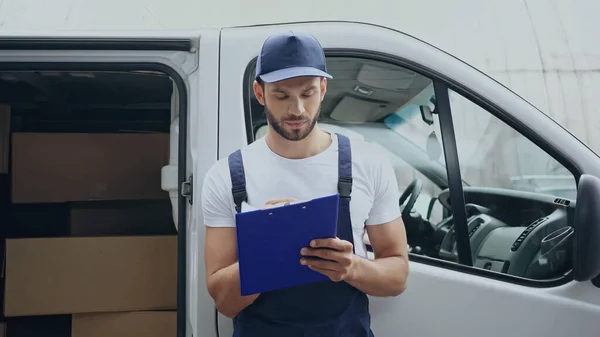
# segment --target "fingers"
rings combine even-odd
[[[326,271],[339,272],[343,270],[342,266],[338,263],[336,262],[317,259],[302,259],[300,264],[306,265],[310,268],[313,269],[317,269]]]
[[[265,206],[261,208],[262,210],[277,207],[283,204],[284,205],[292,202],[296,202],[298,200],[294,198],[276,198],[278,199],[274,199],[268,200],[265,204]]]
[[[352,251],[353,246],[350,242],[336,238],[326,238],[324,239],[316,239],[310,242],[310,246],[314,248],[329,248],[334,250],[347,252],[348,251]]]
[[[327,260],[333,261],[337,261],[341,260],[343,256],[342,253],[334,250],[321,248],[304,248],[301,250],[301,254],[306,257],[316,257]]]
[[[337,239],[321,239],[314,242],[314,246],[320,246],[323,248],[312,248],[306,247],[302,248],[300,253],[303,257],[300,259],[300,263],[307,266],[311,269],[327,276],[334,282],[338,282],[349,276],[354,265],[352,247],[352,243]],[[334,247],[350,250],[336,250],[330,247]]]
[[[278,199],[273,199],[269,200],[264,204],[267,205],[273,205],[281,203],[294,202],[298,200],[294,198],[276,198]]]
[[[331,280],[335,282],[342,281],[348,273],[348,267],[341,264],[337,262],[323,260],[313,259],[303,259],[302,264],[307,265],[310,269],[320,273],[326,276]]]
[[[343,265],[347,265],[351,263],[352,255],[348,253],[325,248],[304,248],[301,250],[301,254],[306,257],[315,257],[330,261],[339,264]],[[320,261],[317,259],[311,259],[308,264],[313,264],[312,260],[313,261]]]

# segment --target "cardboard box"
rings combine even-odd
[[[6,239],[5,289],[4,313],[6,317],[37,315],[154,310],[168,310],[176,308],[177,269],[177,236],[128,236],[124,237],[41,238],[25,239]]]
[[[112,236],[135,235],[175,235],[177,232],[174,224],[170,199],[163,200],[141,201],[97,202],[81,202],[70,205],[70,235],[75,237],[90,236]]]
[[[0,174],[7,174],[9,166],[9,144],[10,136],[11,114],[10,106],[6,105],[0,105]]]
[[[74,201],[103,200],[135,200],[168,198],[168,192],[161,190],[161,168],[168,164],[169,152],[169,134],[79,134],[57,133],[12,133],[12,203],[54,203]]]
[[[176,337],[177,328],[176,311],[148,311],[143,312],[106,313],[100,314],[79,314],[73,315],[72,322],[71,337],[129,337],[133,336],[154,337]]]

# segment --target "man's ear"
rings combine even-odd
[[[320,86],[321,96],[321,102],[324,100],[327,89],[327,80],[324,76],[321,80]]]
[[[259,103],[264,106],[265,105],[264,94],[264,89],[262,85],[255,80],[253,83],[253,88],[255,96]]]

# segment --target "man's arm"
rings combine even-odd
[[[215,302],[217,309],[225,316],[232,318],[256,299],[259,295],[241,296],[239,278],[239,270],[237,260],[236,236],[235,221],[230,193],[231,189],[231,182],[219,175],[219,166],[214,166],[207,174],[204,180],[202,195],[203,216],[206,227],[205,245],[204,249],[207,287],[209,293]]]
[[[402,293],[406,288],[409,268],[408,261],[407,239],[404,226],[401,217],[384,224],[367,226],[367,233],[372,247],[375,254],[375,259],[371,260],[353,255],[353,267],[346,281],[353,286],[370,295],[375,296],[396,296]]]
[[[235,228],[216,228],[206,227],[205,260],[208,292],[214,300],[217,308],[222,314],[230,318],[234,317],[242,310],[253,302],[260,295],[241,296],[240,292],[239,271],[237,260],[237,252],[235,244],[236,237]]]
[[[388,156],[380,151],[372,151],[378,154],[373,162],[376,163],[372,178],[374,189],[374,201],[365,224],[367,234],[376,258],[372,260],[353,255],[353,266],[347,281],[349,283],[366,293],[375,296],[395,296],[401,294],[406,288],[409,269],[407,239],[398,201],[400,196],[396,176]]]

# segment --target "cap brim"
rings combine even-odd
[[[265,74],[259,76],[262,81],[269,83],[278,82],[284,80],[292,78],[306,76],[310,76],[325,77],[330,79],[334,78],[329,74],[316,68],[308,67],[294,67],[290,68],[282,69]]]

